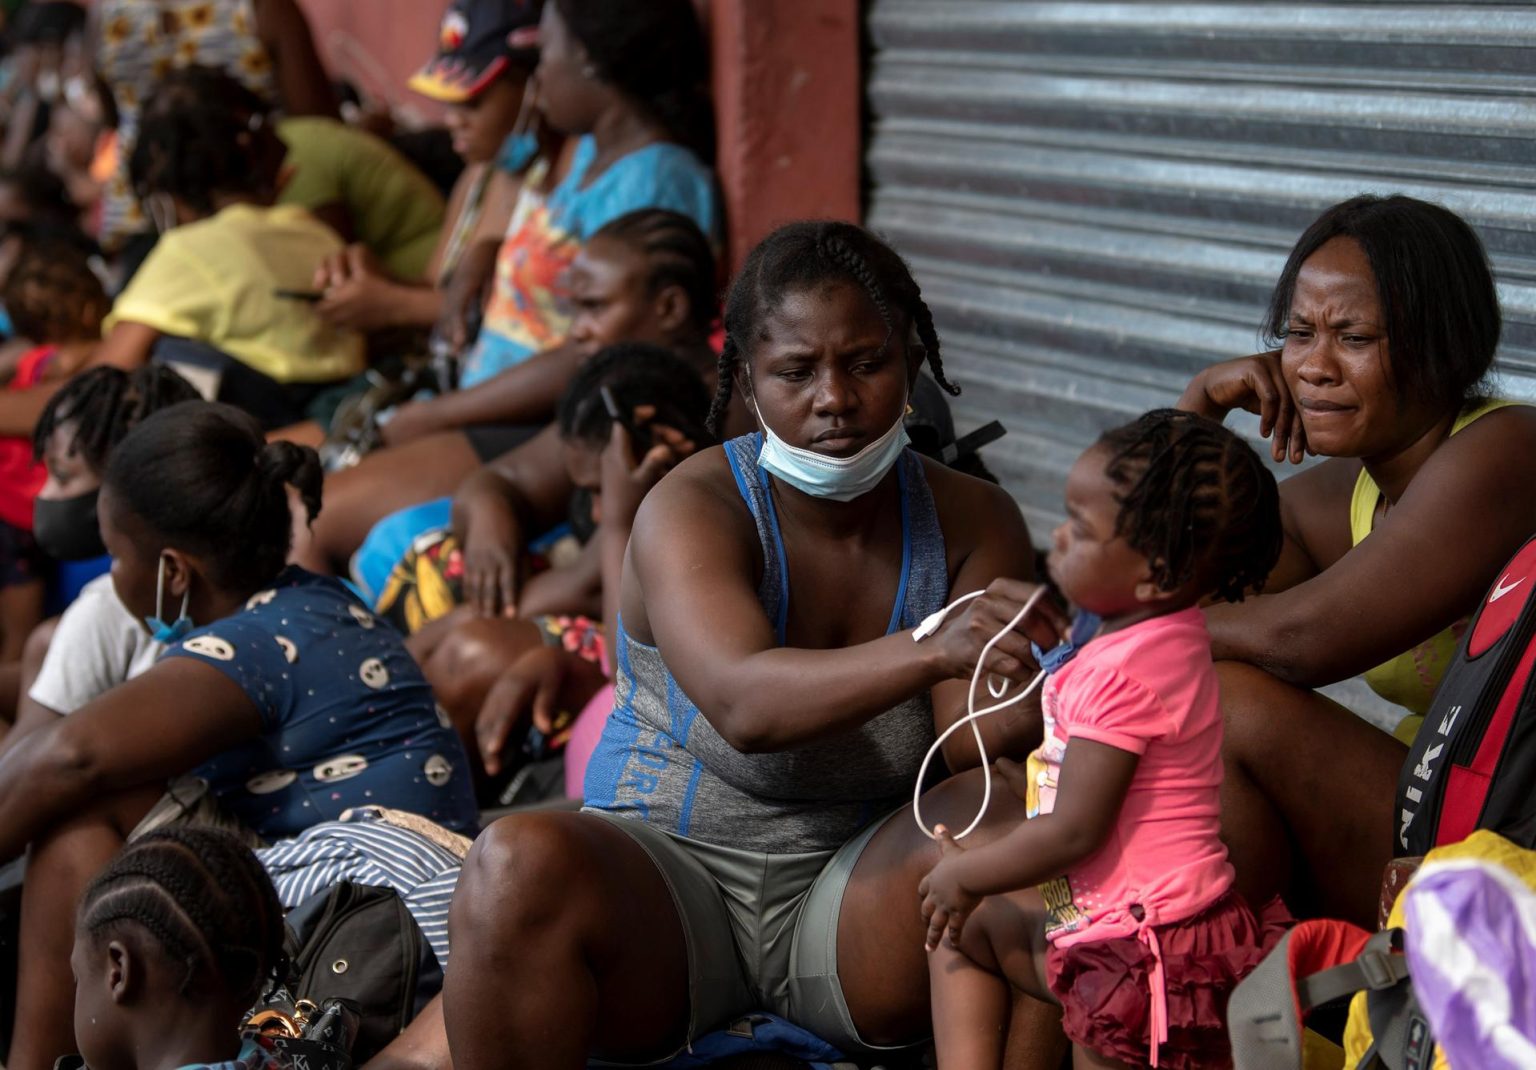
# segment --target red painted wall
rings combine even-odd
[[[445,2],[434,0],[299,0],[308,17],[316,43],[331,72],[356,83],[367,97],[386,100],[405,115],[425,122],[435,120],[441,111],[431,102],[406,88],[406,81],[434,52]]]
[[[718,166],[730,225],[729,262],[737,267],[750,247],[776,225],[799,218],[859,218],[860,117],[859,8],[856,0],[714,0],[711,6],[714,88],[719,134]]]
[[[699,0],[712,40],[719,151],[717,160],[729,222],[728,258],[737,267],[751,245],[778,224],[801,217],[859,218],[860,115],[859,6],[856,0]],[[407,113],[427,120],[437,115],[431,104],[405,88],[405,80],[433,51],[443,5],[435,0],[300,0],[311,21],[317,43],[332,70],[356,82],[366,94],[386,99]]]

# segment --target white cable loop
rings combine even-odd
[[[914,789],[913,804],[914,817],[922,833],[932,840],[937,838],[924,822],[919,811],[923,783],[932,760],[947,739],[965,724],[971,725],[982,767],[985,772],[983,798],[977,814],[966,828],[953,836],[956,841],[972,832],[980,823],[989,807],[992,790],[990,764],[980,730],[976,723],[979,718],[1014,705],[1028,697],[1040,684],[1046,675],[1043,670],[1017,695],[981,709],[976,709],[976,692],[987,657],[997,643],[1026,617],[1045,593],[1044,586],[1035,592],[1008,624],[989,640],[979,655],[968,691],[967,714],[948,727],[931,746],[921,765]],[[943,609],[925,619],[913,633],[914,641],[920,641],[935,632],[954,608],[985,593],[980,590],[960,597]],[[987,688],[993,699],[1001,699],[1008,689],[1006,680],[989,679]]]

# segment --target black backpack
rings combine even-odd
[[[1438,688],[1400,776],[1397,794],[1395,849],[1400,856],[1420,856],[1437,846],[1460,841],[1477,829],[1489,829],[1526,848],[1536,848],[1536,673],[1536,541],[1534,537],[1515,554],[1483,600]]]
[[[434,953],[398,894],[392,889],[341,881],[302,902],[286,916],[291,935],[289,989],[296,995],[320,1005],[331,999],[345,1000],[356,1009],[360,1022],[351,1053],[354,1066],[361,1066],[396,1038],[426,1002],[441,989],[442,972]]]

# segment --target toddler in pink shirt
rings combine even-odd
[[[1066,522],[1054,532],[1048,570],[1064,597],[1103,623],[1075,657],[1056,667],[1043,688],[1044,739],[1024,767],[999,759],[998,769],[1025,799],[1030,819],[1000,840],[967,850],[939,829],[943,858],[920,886],[928,932],[936,1040],[941,1067],[1000,1067],[1009,984],[1060,1003],[1079,1066],[1230,1066],[1224,1019],[1226,997],[1274,940],[1232,887],[1234,874],[1220,837],[1221,720],[1217,679],[1199,603],[1209,596],[1237,599],[1259,588],[1280,555],[1282,532],[1276,483],[1255,452],[1221,425],[1181,412],[1161,409],[1106,435],[1075,463],[1067,482]]]

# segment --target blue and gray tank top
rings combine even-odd
[[[727,744],[673,678],[658,648],[635,641],[619,622],[615,707],[589,764],[585,783],[586,807],[652,823],[663,830],[706,842],[775,854],[832,850],[909,797],[921,760],[934,738],[932,704],[925,691],[841,736],[784,752],[743,755]],[[898,462],[902,531],[902,572],[887,633],[910,629],[947,603],[947,561],[940,523],[918,454],[906,449]],[[756,465],[762,436],[754,434],[728,441],[724,448],[739,491],[756,524],[764,562],[758,601],[784,644],[789,600],[788,569],[767,473]]]

